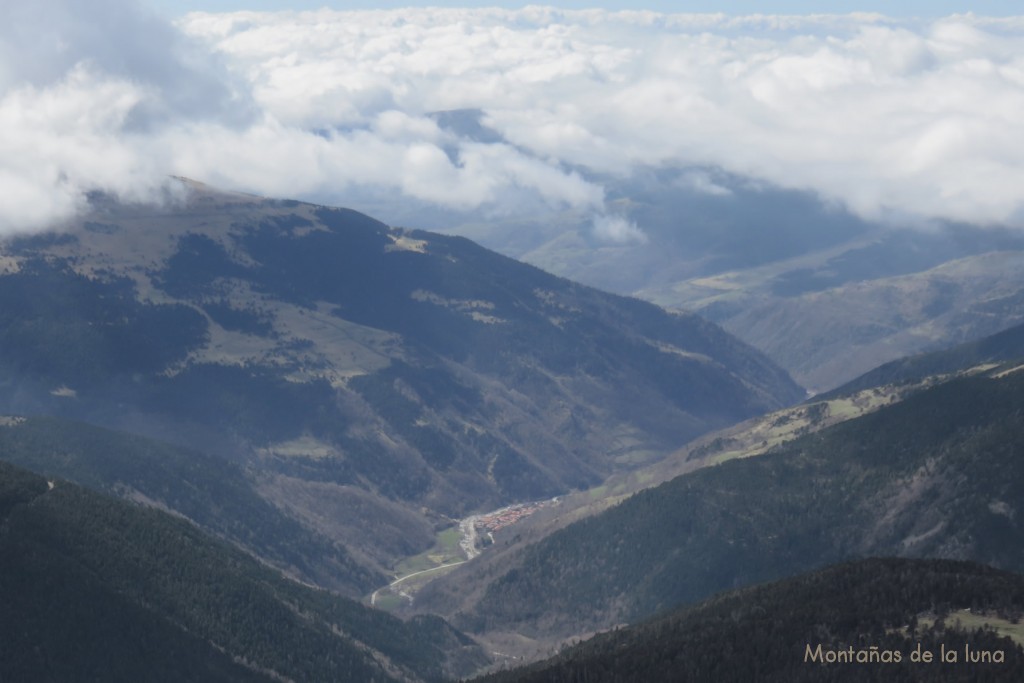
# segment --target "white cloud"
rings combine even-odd
[[[592,232],[600,241],[618,245],[631,244],[645,244],[648,240],[647,236],[635,223],[620,216],[610,215],[600,215],[594,218]]]
[[[733,194],[732,190],[716,181],[708,171],[701,169],[690,169],[685,171],[679,176],[675,182],[676,185],[685,189],[703,194],[719,196],[727,196]]]
[[[84,205],[86,191],[98,189],[113,192],[132,202],[163,197],[176,152],[160,140],[165,131],[200,121],[216,121],[219,127],[247,126],[255,113],[246,95],[247,85],[233,82],[214,54],[190,41],[182,33],[125,0],[98,0],[86,4],[65,0],[37,0],[31,3],[4,3],[5,20],[0,26],[0,232],[35,230],[68,217]]]
[[[83,192],[96,186],[134,199],[154,194],[172,172],[234,189],[328,201],[361,187],[380,189],[453,209],[506,213],[571,208],[594,214],[594,234],[610,242],[641,241],[645,234],[625,217],[609,217],[601,188],[586,171],[627,176],[637,167],[712,168],[787,187],[813,190],[866,216],[911,215],[988,222],[1021,222],[1024,173],[1024,20],[957,16],[930,23],[900,22],[876,15],[790,17],[660,14],[651,12],[561,11],[536,6],[518,10],[417,9],[382,11],[191,14],[171,28],[124,0],[101,0],[87,5],[66,0],[17,4],[0,37],[0,229],[30,228],[67,215],[81,205]],[[430,113],[458,109],[483,110],[482,122],[502,138],[485,142],[439,126]],[[680,181],[694,191],[723,193],[708,174],[688,170]]]
[[[396,108],[414,116],[436,110],[476,108],[486,111],[486,124],[557,172],[566,165],[625,175],[637,165],[710,166],[788,187],[814,190],[871,218],[891,212],[981,221],[1010,221],[1022,211],[1018,188],[1024,177],[1023,125],[1017,113],[1024,110],[1024,29],[1019,21],[956,16],[928,24],[901,23],[876,15],[791,17],[657,14],[649,12],[560,11],[535,7],[522,10],[414,10],[189,16],[182,28],[207,40],[256,84],[255,97],[268,112],[305,126],[330,126],[372,120],[380,108]],[[524,175],[504,168],[503,182],[522,182]],[[481,187],[465,196],[494,197]],[[334,96],[351,107],[331,106]],[[454,183],[459,174],[440,173]]]
[[[63,79],[46,87],[25,84],[7,91],[0,101],[0,194],[0,231],[22,231],[44,227],[53,220],[68,217],[81,207],[86,189],[114,190],[129,200],[149,197],[162,184],[165,172],[158,159],[141,154],[128,139],[135,137],[124,129],[135,109],[147,96],[146,89],[124,81],[107,78],[83,65],[77,65]]]

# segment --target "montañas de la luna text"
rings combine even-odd
[[[804,662],[825,664],[874,663],[899,663],[908,657],[898,650],[880,649],[877,645],[866,648],[826,649],[820,643],[814,648],[808,643],[805,648]],[[1005,654],[1003,650],[976,650],[966,644],[960,649],[947,648],[943,643],[938,653],[927,650],[922,650],[920,644],[910,653],[909,662],[924,663],[940,662],[949,664],[960,663],[1005,663]]]

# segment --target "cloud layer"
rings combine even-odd
[[[869,218],[931,217],[1024,226],[1024,118],[1024,20],[958,16],[928,23],[890,20],[876,15],[729,18],[721,15],[666,15],[648,12],[562,11],[534,7],[521,10],[408,10],[341,12],[191,14],[171,28],[124,0],[89,3],[88,11],[67,0],[44,0],[17,10],[0,38],[0,230],[32,229],[68,215],[81,205],[83,192],[98,187],[134,200],[151,196],[173,173],[240,190],[328,201],[368,187],[453,209],[509,213],[572,208],[591,215],[594,237],[615,243],[643,242],[642,228],[608,210],[598,178],[653,166],[681,169],[681,183],[703,192],[728,193],[694,168],[715,168],[789,188],[808,189]],[[455,122],[435,113],[478,109],[480,116]]]

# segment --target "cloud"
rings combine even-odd
[[[592,231],[594,236],[601,241],[617,245],[633,244],[646,244],[648,240],[647,236],[635,223],[620,216],[610,215],[601,215],[594,218]]]
[[[486,125],[522,154],[487,160],[507,164],[482,185],[476,175],[437,170],[440,178],[469,183],[465,196],[491,201],[507,183],[525,183],[527,158],[536,160],[531,172],[560,173],[562,189],[580,200],[580,188],[565,180],[566,167],[624,176],[641,166],[712,167],[785,187],[811,190],[868,218],[909,215],[987,222],[1015,221],[1021,214],[1020,184],[1024,177],[1024,125],[1017,114],[1024,108],[1024,20],[956,16],[926,23],[893,20],[877,14],[794,17],[663,14],[651,12],[562,11],[532,6],[522,10],[414,10],[213,15],[191,14],[181,26],[248,74],[260,106],[286,122],[305,127],[362,125],[392,108],[415,118],[436,110],[483,109]],[[420,197],[453,202],[459,193],[434,192],[413,183],[405,184]],[[717,186],[691,174],[695,190],[715,193]],[[474,159],[483,152],[461,145],[461,154]]]
[[[226,128],[246,126],[257,116],[245,83],[233,81],[214,55],[171,26],[124,0],[78,3],[67,0],[40,0],[32,3],[5,3],[5,21],[0,31],[0,232],[25,231],[45,227],[70,216],[83,207],[88,190],[108,190],[130,201],[147,201],[164,195],[176,153],[160,140],[165,131],[207,120]]]
[[[133,112],[133,124],[145,127],[151,117],[185,119],[211,117],[243,123],[250,113],[245,100],[246,83],[232,84],[219,61],[211,53],[159,18],[127,0],[93,0],[88,3],[77,3],[70,0],[38,0],[31,3],[6,3],[4,27],[0,27],[0,62],[3,66],[0,86],[3,90],[24,85],[43,88],[65,81],[70,73],[85,66],[110,79],[142,84],[154,89],[157,96],[138,103],[140,110],[158,103],[161,109]]]
[[[0,196],[0,231],[24,231],[46,226],[54,220],[70,216],[81,207],[87,189],[110,189],[127,198],[148,198],[163,182],[164,172],[157,159],[143,155],[124,139],[132,114],[147,95],[144,89],[127,82],[107,78],[83,65],[77,65],[61,80],[42,87],[27,84],[8,90],[0,101]]]
[[[708,171],[701,169],[688,169],[681,174],[674,183],[677,186],[697,193],[718,196],[728,196],[733,194],[732,190],[716,181]]]
[[[84,193],[97,187],[133,200],[159,196],[169,174],[184,175],[226,188],[338,203],[363,190],[452,209],[504,215],[570,209],[592,216],[593,235],[613,243],[640,243],[644,227],[607,210],[599,176],[625,177],[649,167],[676,169],[689,191],[724,194],[705,167],[788,188],[811,190],[866,217],[910,216],[1021,224],[1024,140],[1024,20],[958,16],[924,23],[869,14],[795,17],[662,14],[651,12],[467,9],[191,14],[172,27],[127,0],[101,0],[87,5],[66,0],[16,4],[0,33],[0,230],[32,229],[66,217],[82,206]],[[435,113],[458,110],[483,112],[464,132]]]

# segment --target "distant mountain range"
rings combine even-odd
[[[756,345],[791,371],[798,380],[813,391],[827,390],[885,362],[920,352],[939,349],[996,333],[1024,319],[1024,251],[1018,249],[966,256],[911,274],[863,279],[795,294],[760,291],[724,296],[701,306],[678,302],[707,316],[742,338],[757,341]],[[873,250],[849,255],[850,259],[871,259]],[[880,248],[898,248],[891,238],[877,242]],[[914,236],[910,240],[927,241],[931,236]],[[774,289],[777,280],[764,284]]]
[[[658,459],[696,435],[801,399],[804,391],[766,357],[703,319],[575,284],[483,249],[466,239],[395,229],[353,211],[218,192],[182,179],[184,199],[164,207],[126,205],[96,193],[90,213],[61,231],[9,239],[0,255],[0,411],[15,414],[62,416],[153,437],[219,456],[238,465],[250,489],[245,506],[257,506],[253,493],[306,532],[291,535],[283,518],[273,524],[281,538],[253,538],[242,545],[310,581],[323,581],[329,564],[336,563],[331,586],[355,595],[399,559],[431,547],[435,532],[470,512],[593,486],[609,475]],[[277,543],[286,536],[311,542],[297,564]],[[174,510],[173,501],[150,490],[143,494]],[[120,485],[117,471],[101,477],[107,488]],[[138,491],[132,474],[120,484]]]
[[[1024,320],[1024,237],[1018,229],[937,222],[877,223],[862,218],[809,192],[783,189],[714,168],[696,167],[685,169],[637,169],[627,178],[598,174],[583,168],[573,170],[604,189],[607,214],[631,229],[616,235],[603,234],[592,214],[572,211],[508,218],[442,212],[385,197],[365,205],[394,224],[421,227],[467,236],[490,248],[575,281],[703,315],[770,356],[812,392],[827,391],[883,363],[916,353],[943,348],[989,335]],[[501,139],[478,110],[460,110],[435,114],[438,125],[467,138],[491,142]]]
[[[645,244],[596,245],[583,226],[566,226],[567,232],[521,255],[515,248],[501,249],[553,272],[612,291],[631,294],[661,305],[698,312],[766,353],[812,391],[826,391],[881,364],[910,354],[938,349],[990,335],[1024,319],[1024,236],[1008,230],[947,225],[921,230],[870,225],[798,193],[746,187],[737,179],[722,179],[730,194],[701,197],[664,179],[656,192],[623,186],[624,212],[648,231]]]
[[[929,377],[951,375],[977,366],[998,365],[1024,358],[1024,325],[1019,324],[993,335],[945,349],[910,356],[886,363],[820,397],[825,398],[846,395],[857,391],[888,384],[907,383]]]

